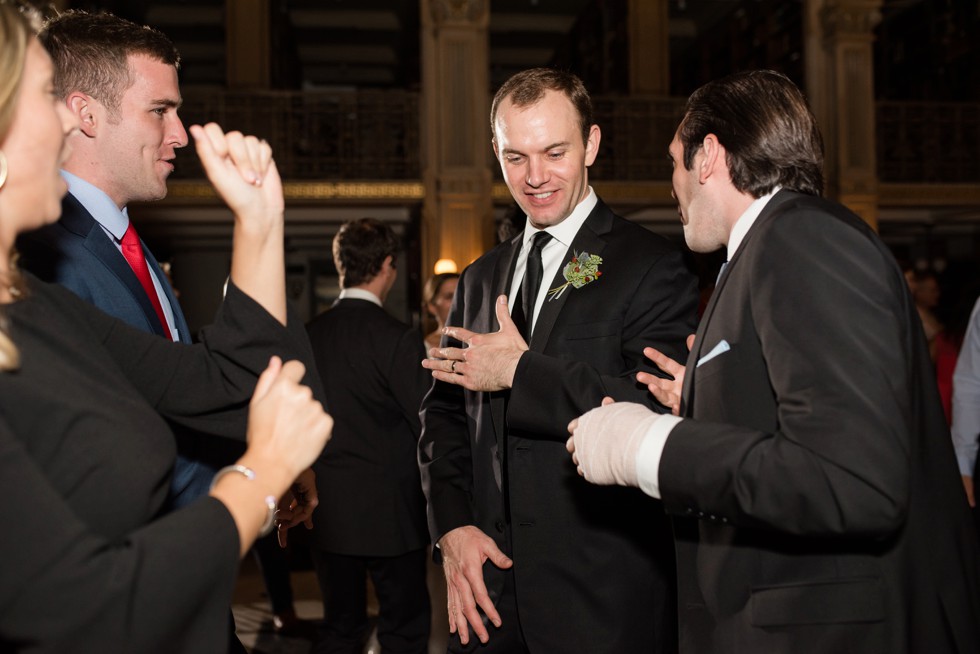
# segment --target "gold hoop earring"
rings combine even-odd
[[[7,179],[8,171],[8,167],[6,158],[3,152],[0,150],[0,190],[3,187]]]

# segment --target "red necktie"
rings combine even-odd
[[[170,330],[155,288],[145,259],[140,240],[131,222],[121,240],[122,253],[140,282],[156,312],[165,334],[170,335]]]

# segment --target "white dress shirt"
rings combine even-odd
[[[542,261],[543,271],[542,280],[533,311],[532,328],[537,325],[537,318],[548,294],[550,284],[560,268],[566,263],[563,259],[579,230],[598,202],[598,199],[590,185],[586,197],[575,207],[570,215],[559,223],[543,230],[553,237],[542,249]],[[508,307],[513,314],[515,299],[522,284],[532,237],[541,230],[532,226],[529,219],[526,223],[522,241],[522,247],[517,260],[508,298]]]
[[[349,289],[343,289],[338,298],[339,300],[348,299],[356,299],[365,300],[373,303],[380,307],[383,307],[381,299],[370,291],[360,288],[351,288]]]

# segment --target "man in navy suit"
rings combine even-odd
[[[30,234],[18,243],[23,266],[44,280],[62,284],[86,300],[135,327],[180,342],[191,343],[191,334],[169,283],[153,254],[140,242],[156,297],[151,297],[122,253],[122,241],[131,225],[126,207],[132,202],[164,199],[176,149],[186,146],[189,138],[176,112],[181,102],[177,76],[180,56],[168,38],[157,30],[146,29],[113,16],[68,12],[47,23],[41,38],[55,65],[55,90],[79,120],[79,132],[71,138],[72,153],[62,166],[69,187],[59,222]],[[206,493],[216,467],[199,462],[190,439],[182,438],[171,491],[171,502],[177,508]],[[163,321],[156,309],[154,299],[162,310]],[[104,74],[108,65],[113,74]]]
[[[19,239],[22,266],[44,280],[61,284],[89,302],[134,327],[178,342],[191,343],[191,334],[171,286],[152,253],[137,236],[126,209],[130,203],[163,199],[167,193],[167,178],[173,170],[176,150],[188,145],[188,137],[177,111],[182,101],[178,84],[179,55],[173,43],[161,32],[111,15],[69,10],[48,22],[40,36],[54,63],[55,90],[79,121],[79,131],[71,137],[72,152],[62,168],[70,190],[63,200],[61,220]],[[207,493],[216,469],[233,461],[243,445],[175,427],[178,449],[169,501],[171,508],[178,508]],[[286,560],[277,550],[274,536],[257,543],[278,624],[301,633],[303,625],[294,617]],[[312,487],[311,473],[300,479],[301,486]],[[234,638],[230,645],[244,651]]]

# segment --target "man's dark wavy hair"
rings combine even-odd
[[[823,143],[816,121],[801,92],[789,78],[775,71],[760,70],[739,73],[705,84],[690,96],[678,134],[683,148],[684,167],[690,171],[697,152],[707,134],[714,134],[727,151],[727,162],[734,187],[757,198],[765,195],[778,185],[786,189],[816,196],[823,194]]]

